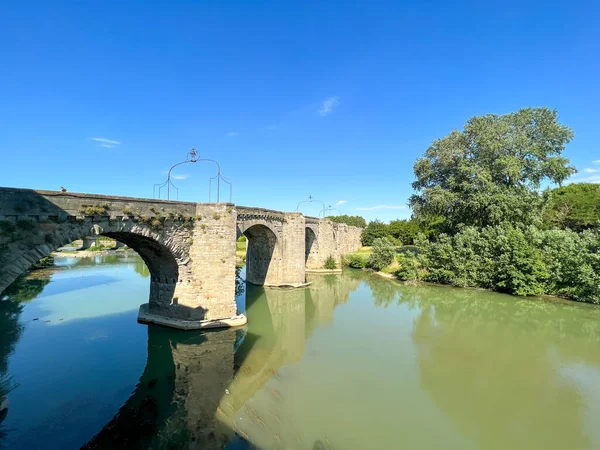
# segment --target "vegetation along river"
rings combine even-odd
[[[11,449],[135,448],[264,449],[285,448],[310,449],[587,449],[600,447],[600,310],[593,305],[550,299],[524,299],[496,293],[435,286],[407,286],[362,271],[348,270],[339,275],[310,275],[311,287],[297,290],[262,289],[248,285],[238,297],[238,305],[249,316],[245,329],[207,332],[187,332],[136,323],[138,306],[148,300],[149,272],[137,255],[108,256],[89,258],[56,258],[56,268],[33,272],[0,303],[0,397],[9,399],[0,424],[0,447]]]

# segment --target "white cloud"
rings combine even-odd
[[[322,102],[319,111],[320,116],[326,116],[333,112],[334,108],[338,106],[339,104],[339,100],[337,96],[333,96],[326,99]]]
[[[377,206],[368,207],[364,207],[356,208],[356,210],[366,211],[379,210],[388,210],[401,209],[405,209],[407,205],[375,205]]]
[[[566,181],[566,184],[575,183],[589,183],[600,184],[600,174],[596,174],[585,177],[579,178],[580,177],[572,178]]]
[[[596,164],[600,164],[600,160],[596,160],[592,161],[592,163]]]
[[[348,202],[346,201],[348,200],[341,200],[337,201],[335,205],[337,206],[342,205]]]
[[[231,137],[238,136],[239,134],[239,132],[232,131],[227,133],[227,136]]]
[[[113,146],[121,144],[121,142],[113,140],[114,139],[98,138],[89,138],[90,140],[98,142],[99,142],[101,146],[102,144],[109,145]]]
[[[593,173],[598,172],[598,169],[589,168],[585,168],[584,170],[583,168],[583,172],[588,173]]]
[[[172,178],[178,180],[184,180],[188,178],[190,176],[186,175],[180,174],[182,175],[173,175]]]

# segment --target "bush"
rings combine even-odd
[[[383,238],[378,238],[373,241],[372,252],[368,261],[368,267],[369,267],[375,270],[380,270],[390,265],[394,261],[395,253],[395,246],[385,237]]]
[[[342,263],[347,266],[351,268],[357,269],[361,269],[366,267],[368,262],[368,256],[364,254],[353,253],[347,255],[342,258]]]
[[[326,260],[323,267],[326,269],[330,270],[337,269],[337,264],[333,256],[331,255],[329,255]]]
[[[365,228],[367,225],[365,219],[360,216],[338,215],[340,216],[327,216],[326,218],[334,222],[339,223],[343,223],[348,225],[357,227],[361,228]]]
[[[480,287],[517,295],[552,294],[587,302],[600,303],[600,232],[591,230],[578,233],[568,230],[540,230],[532,226],[521,229],[505,224],[487,227],[480,231],[473,227],[464,227],[454,236],[441,234],[435,243],[422,239],[417,242],[421,252],[418,261],[423,270],[422,280],[464,287]],[[399,255],[400,267],[398,276],[402,279],[412,279],[414,262],[401,260],[406,255]]]
[[[81,212],[85,215],[88,216],[100,216],[105,214],[107,209],[108,209],[106,205],[93,205],[95,206],[90,206],[83,208]]]
[[[403,281],[418,281],[420,278],[420,273],[421,265],[418,257],[413,254],[414,253],[404,253],[397,255],[397,260],[400,266],[400,267],[395,273],[396,277]]]

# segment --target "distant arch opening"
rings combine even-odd
[[[311,228],[307,227],[305,229],[305,264],[307,263],[312,250],[317,250],[316,245],[316,236],[314,232]]]
[[[274,271],[273,257],[277,243],[277,237],[271,229],[264,225],[256,224],[247,229],[242,233],[248,238],[246,254],[246,280],[252,284],[263,285],[268,282],[269,275]]]

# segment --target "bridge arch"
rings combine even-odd
[[[272,284],[278,275],[277,273],[277,263],[281,260],[279,240],[274,230],[270,227],[264,224],[253,224],[242,233],[248,238],[246,258],[246,278],[248,282],[258,285]]]
[[[307,224],[305,231],[305,264],[307,263],[310,255],[318,252],[318,245],[317,232],[315,229],[315,227]]]
[[[183,283],[181,266],[188,258],[185,252],[162,234],[146,225],[134,222],[116,223],[107,219],[94,222],[86,220],[43,227],[31,221],[31,228],[28,232],[20,231],[19,238],[4,247],[2,256],[4,261],[10,261],[9,265],[4,263],[0,277],[0,293],[22,274],[29,270],[31,266],[54,251],[76,240],[92,235],[107,236],[125,244],[138,253],[148,268],[151,276],[149,303],[152,309],[167,307],[177,302],[177,286]]]

